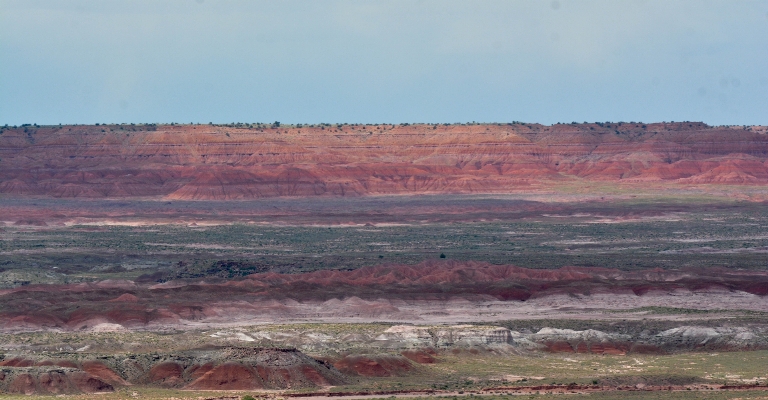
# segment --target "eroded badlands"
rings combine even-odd
[[[700,123],[610,123],[545,125],[533,124],[340,125],[288,126],[241,124],[225,126],[195,125],[136,125],[62,126],[0,128],[0,193],[68,198],[151,198],[209,200],[249,199],[282,196],[353,196],[383,194],[465,193],[510,193],[584,181],[641,184],[652,182],[669,182],[681,185],[717,184],[760,185],[768,184],[768,137],[766,127],[713,127]]]
[[[71,331],[110,329],[191,329],[218,326],[241,326],[259,323],[319,322],[371,322],[448,323],[541,318],[613,318],[605,311],[622,312],[618,317],[627,318],[627,311],[649,307],[668,307],[684,309],[768,312],[768,276],[765,272],[729,271],[724,269],[626,272],[611,269],[566,267],[556,270],[538,270],[473,262],[431,261],[414,266],[384,265],[348,271],[323,271],[295,274],[261,273],[230,281],[198,279],[177,280],[156,284],[137,284],[132,281],[107,281],[69,285],[31,285],[0,291],[0,327],[7,332],[44,330]]]

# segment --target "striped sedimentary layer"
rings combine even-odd
[[[224,200],[290,196],[353,196],[383,194],[450,193],[504,193],[572,181],[619,182],[631,184],[667,182],[685,185],[712,184],[765,185],[768,181],[768,135],[765,127],[711,127],[701,123],[609,124],[542,125],[536,124],[421,125],[337,125],[307,127],[178,125],[144,126],[115,125],[0,128],[0,193],[65,198],[120,198],[143,197],[201,200]]]

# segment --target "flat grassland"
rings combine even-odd
[[[40,283],[71,283],[109,279],[142,279],[149,281],[211,277],[230,279],[266,271],[292,273],[331,269],[347,270],[380,264],[416,264],[429,259],[470,260],[532,268],[552,269],[567,266],[592,266],[629,270],[719,267],[756,270],[763,270],[768,249],[768,209],[761,203],[727,201],[680,204],[676,198],[615,200],[610,202],[558,203],[491,197],[424,196],[410,200],[408,217],[398,219],[399,200],[385,198],[349,203],[339,200],[327,200],[328,204],[316,206],[318,212],[309,222],[289,210],[305,207],[304,200],[285,200],[273,215],[250,215],[265,204],[246,202],[220,214],[239,215],[240,221],[214,222],[176,216],[174,223],[151,223],[126,220],[73,221],[51,226],[7,225],[0,229],[0,288]],[[40,208],[49,210],[61,202],[40,202]],[[114,203],[99,201],[93,207],[115,207]],[[188,202],[167,207],[194,207]],[[141,202],[125,207],[145,207]]]

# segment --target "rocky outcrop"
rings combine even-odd
[[[611,354],[618,355],[627,354],[632,347],[632,339],[631,335],[611,334],[595,330],[578,331],[569,329],[544,328],[535,334],[528,337],[527,340],[543,345],[546,350],[552,352],[581,353]]]
[[[191,351],[176,355],[152,356],[138,356],[120,361],[126,379],[133,383],[199,390],[227,390],[308,388],[329,386],[345,382],[345,377],[327,363],[313,359],[294,349],[232,348],[199,351]]]
[[[464,347],[481,346],[504,345],[512,344],[514,341],[512,332],[508,329],[492,326],[483,326],[461,325],[438,327],[430,327],[406,325],[397,325],[389,328],[374,339],[383,345],[388,342],[396,343],[400,346],[408,345],[414,347],[444,347],[459,346]],[[417,353],[412,354],[416,357]],[[409,358],[406,354],[402,354]]]
[[[668,351],[681,351],[685,350],[694,351],[721,350],[729,351],[742,350],[753,350],[768,347],[768,337],[763,333],[744,327],[709,327],[685,325],[666,330],[648,339],[648,342]]]
[[[285,348],[207,346],[202,349],[177,351],[172,353],[125,353],[109,355],[87,354],[78,352],[43,355],[28,350],[7,356],[0,363],[0,393],[49,394],[71,394],[114,390],[133,386],[198,390],[312,389],[338,385],[353,381],[358,377],[387,377],[410,376],[423,372],[423,364],[441,363],[447,358],[469,358],[494,354],[583,353],[607,355],[664,354],[694,351],[736,351],[768,349],[768,331],[764,325],[747,324],[743,325],[715,324],[711,326],[687,325],[675,321],[653,322],[637,321],[627,324],[618,324],[614,321],[601,321],[601,325],[608,329],[569,329],[545,327],[533,333],[526,328],[519,331],[491,325],[430,325],[421,326],[401,325],[354,328],[357,333],[322,326],[264,327],[275,345],[292,344],[327,355],[327,361],[316,360],[298,350]],[[251,329],[233,328],[242,340],[266,337]],[[438,344],[433,347],[421,347],[429,342]],[[340,350],[339,342],[344,342],[346,347]]]
[[[189,351],[178,354],[141,354],[129,356],[104,356],[97,359],[82,359],[80,355],[70,355],[66,358],[54,360],[29,357],[15,357],[4,360],[0,366],[0,392],[32,394],[60,394],[103,391],[112,391],[116,387],[138,385],[203,390],[297,389],[322,387],[344,383],[347,378],[328,363],[311,358],[296,350],[289,349],[241,348],[221,348],[206,350]]]
[[[22,196],[39,195],[60,198],[120,198],[143,197],[202,200],[230,200],[285,196],[354,196],[380,194],[435,193],[507,193],[537,185],[571,181],[623,182],[628,184],[650,182],[671,182],[683,184],[727,184],[754,185],[768,183],[768,138],[763,127],[711,127],[701,123],[640,123],[544,125],[519,124],[456,125],[360,125],[272,127],[256,125],[220,126],[183,125],[141,126],[117,125],[2,128],[0,134],[0,193]]]
[[[604,332],[595,330],[582,330],[544,328],[534,334],[524,336],[525,341],[537,344],[539,349],[551,352],[611,354],[644,353],[659,354],[689,351],[741,351],[768,348],[768,337],[763,330],[756,330],[745,327],[710,327],[681,325],[652,335],[644,332],[634,335]]]

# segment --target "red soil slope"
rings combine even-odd
[[[383,355],[377,356],[355,355],[348,355],[334,363],[334,367],[345,374],[372,377],[405,376],[413,369],[412,365],[406,358],[394,356],[387,356]]]
[[[447,125],[280,127],[184,125],[139,126],[118,125],[0,128],[0,193],[75,198],[165,197],[170,199],[223,200],[281,196],[352,195],[418,193],[447,193],[510,192],[535,185],[580,180],[636,183],[662,181],[689,184],[729,184],[762,185],[768,183],[768,137],[765,127],[733,128],[711,127],[701,123],[619,124],[576,124],[545,126],[536,124]]]
[[[102,357],[104,361],[86,360],[78,364],[70,360],[35,359],[18,357],[0,362],[0,393],[49,394],[112,391],[114,387],[122,387],[136,384],[175,388],[183,388],[199,390],[241,390],[264,389],[313,388],[344,383],[347,378],[327,363],[311,358],[296,350],[260,348],[229,348],[210,351],[192,351],[181,356],[167,355],[134,355],[128,359],[117,357]],[[67,363],[67,367],[59,366]]]
[[[55,395],[114,391],[114,387],[95,376],[79,370],[54,368],[14,368],[0,368],[0,393],[26,394],[24,395],[41,394]]]

